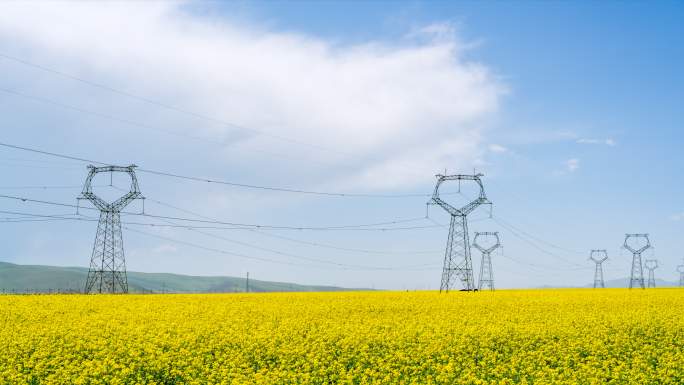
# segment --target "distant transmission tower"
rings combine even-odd
[[[455,278],[461,279],[465,291],[475,291],[475,284],[471,257],[467,221],[467,215],[483,204],[490,204],[486,197],[484,187],[480,178],[482,174],[474,175],[436,175],[437,182],[430,204],[437,204],[451,215],[449,231],[446,247],[443,269],[440,286],[440,291],[448,292],[453,286]],[[479,186],[480,190],[477,198],[459,209],[454,207],[441,199],[439,193],[440,186],[446,181],[468,181],[475,181]]]
[[[651,247],[651,246],[648,234],[625,234],[624,248],[632,252],[633,256],[629,288],[633,288],[637,285],[643,289],[645,288],[644,283],[642,260],[641,256],[643,252]],[[644,240],[645,244],[639,248],[634,248],[629,245],[629,239],[634,239],[636,244],[640,238]]]
[[[655,288],[656,286],[655,281],[654,270],[658,268],[658,261],[655,259],[647,259],[645,262],[645,266],[648,270],[649,271],[648,276],[647,288]]]
[[[680,275],[679,282],[679,287],[684,287],[684,265],[680,265],[678,266],[677,267],[677,273],[678,271]]]
[[[608,255],[605,249],[598,250],[594,249],[596,250],[591,250],[590,256],[590,260],[596,263],[595,264],[594,284],[593,285],[594,288],[605,288],[602,265],[603,262],[608,259]]]
[[[88,199],[100,212],[100,216],[92,253],[90,265],[85,288],[85,293],[128,293],[128,287],[120,218],[120,211],[135,199],[144,199],[139,189],[137,179],[134,171],[135,165],[125,167],[117,166],[96,167],[89,164],[89,173],[85,181],[83,190],[79,199]],[[92,188],[92,180],[98,173],[126,172],[131,178],[130,191],[113,202],[108,203],[93,193]]]
[[[498,232],[476,232],[473,241],[473,246],[480,250],[482,256],[480,274],[479,279],[478,290],[482,290],[483,286],[488,286],[492,292],[494,289],[494,283],[491,256],[492,252],[501,246],[500,240]],[[490,237],[490,236],[495,238],[495,243],[487,248],[486,248],[477,241],[481,237]]]

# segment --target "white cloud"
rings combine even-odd
[[[579,169],[580,161],[580,160],[576,158],[572,158],[564,162],[565,165],[568,172],[574,172]]]
[[[444,168],[466,170],[476,163],[482,150],[482,132],[497,109],[506,90],[485,65],[463,58],[463,47],[448,24],[424,26],[417,41],[402,43],[374,41],[356,45],[340,45],[314,36],[268,30],[211,16],[199,16],[188,13],[186,4],[173,2],[73,3],[43,3],[39,7],[6,1],[0,5],[0,42],[11,42],[17,55],[91,79],[209,116],[216,117],[265,132],[261,135],[207,122],[179,127],[187,134],[231,139],[230,147],[280,153],[333,166],[307,182],[322,185],[342,183],[348,186],[379,189],[412,186]],[[130,100],[110,95],[102,105],[120,112]],[[275,139],[274,136],[290,138],[336,150],[322,151]],[[66,89],[53,91],[66,101],[71,100]],[[260,160],[261,154],[251,154],[252,160]],[[25,90],[40,86],[39,80]],[[233,151],[223,151],[229,156],[237,157]],[[169,117],[169,126],[177,124]]]
[[[680,212],[682,213],[677,213],[671,216],[671,220],[676,221],[680,221],[684,220],[684,212]]]
[[[489,145],[489,149],[491,152],[498,153],[506,153],[510,150],[509,149],[501,145],[497,144],[491,144]]]
[[[603,139],[585,138],[581,138],[576,141],[579,144],[601,144],[606,145],[612,147],[617,145],[616,141],[611,138]]]
[[[163,254],[174,253],[178,251],[177,247],[173,245],[169,244],[162,244],[157,246],[152,249],[152,252],[156,254]]]

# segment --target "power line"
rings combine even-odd
[[[262,136],[265,136],[286,142],[344,155],[349,155],[347,153],[321,146],[316,144],[312,144],[278,135],[273,134],[257,129],[236,124],[220,119],[206,115],[190,111],[129,92],[122,90],[60,71],[19,58],[2,53],[0,53],[0,57],[9,60],[40,70],[57,75],[117,94],[156,106],[207,121],[230,127],[237,129],[250,131]]]
[[[308,267],[322,268],[324,267],[304,264],[300,264],[284,261],[280,261],[272,259],[260,257],[256,257],[248,255],[205,246],[172,238],[162,236],[128,228],[124,226],[126,230],[156,238],[196,248],[223,254],[230,255],[242,258],[257,260],[264,262],[289,265],[293,266]],[[353,270],[420,270],[421,269],[397,268],[392,267],[388,268],[364,267],[358,265],[359,267]],[[338,266],[338,269],[347,270],[352,270],[352,269],[348,267]],[[322,260],[317,263],[323,263]],[[327,263],[331,263],[330,261],[326,261]]]
[[[502,252],[501,256],[514,262],[520,265],[523,265],[545,271],[550,271],[563,272],[574,271],[585,270],[588,268],[562,268],[551,266],[542,265],[519,260],[510,256],[503,252]]]
[[[209,248],[174,239],[168,238],[138,230],[134,230],[127,226],[134,225],[154,227],[175,227],[194,231],[207,236],[244,246],[285,256],[317,263],[337,266],[349,270],[394,270],[409,271],[424,270],[424,268],[432,267],[435,264],[420,264],[400,266],[373,266],[343,263],[298,255],[264,247],[200,231],[200,227],[187,226],[170,223],[168,225],[160,224],[129,222],[121,222],[127,230],[160,238],[171,241],[205,249],[205,250],[218,251],[218,249]],[[95,218],[80,215],[80,216],[69,217],[65,215],[59,215],[39,214],[2,210],[0,214],[22,215],[40,219],[28,220],[25,221],[40,221],[65,220],[91,222],[98,222],[99,220]],[[237,256],[277,263],[282,262],[270,259],[254,257],[232,252],[228,252],[224,250],[222,252]],[[7,222],[14,222],[0,219],[0,223]]]
[[[358,265],[335,262],[288,253],[242,241],[240,241],[190,228],[189,230],[214,238],[218,239],[243,246],[252,248],[298,259],[301,259],[314,262],[330,264],[346,268],[359,268],[369,270],[392,270],[416,268],[431,266],[431,264],[423,264],[398,267],[384,267],[372,266]],[[169,204],[166,204],[155,199],[154,202],[160,204],[195,215],[199,216],[203,218],[212,219],[202,215],[194,213],[188,210],[182,209]],[[112,186],[118,190],[124,190],[116,186]],[[173,222],[166,220],[164,221],[174,225]]]
[[[514,229],[520,233],[535,241],[543,244],[550,247],[563,251],[576,254],[584,254],[579,251],[566,248],[559,246],[535,236],[513,225],[509,222],[505,220],[498,215],[497,216],[498,220],[505,223],[510,227]]]
[[[34,153],[66,159],[88,163],[103,165],[107,165],[112,163],[107,163],[94,160],[88,159],[67,155],[46,151],[33,148],[30,148],[16,145],[7,143],[1,143],[0,141],[0,146]]]
[[[284,236],[251,229],[246,230],[262,236],[278,239],[294,243],[317,247],[341,251],[361,253],[372,254],[388,254],[392,255],[397,254],[435,254],[441,252],[436,250],[430,251],[395,251],[375,250],[343,247],[317,242],[306,241]],[[164,202],[150,198],[147,198],[148,201],[167,207],[208,220],[215,220],[215,219],[193,211],[189,210]],[[116,186],[111,186],[120,190],[122,190]]]
[[[47,222],[60,221],[71,220],[74,218],[54,218],[32,219],[20,219],[2,218],[4,219],[0,219],[0,223],[19,223],[40,222]]]
[[[284,261],[280,261],[267,258],[257,257],[214,248],[209,247],[175,239],[145,232],[143,231],[132,229],[125,226],[124,225],[124,229],[136,233],[160,239],[167,241],[192,247],[204,250],[238,257],[242,258],[249,259],[278,264],[281,264],[295,266],[308,266]]]
[[[279,239],[295,243],[330,249],[341,251],[371,254],[383,254],[387,255],[404,254],[412,255],[419,254],[437,254],[442,251],[437,250],[423,251],[419,250],[415,251],[405,251],[401,250],[397,251],[377,250],[370,249],[350,248],[316,242],[305,241],[275,234],[262,232],[251,228],[250,231],[263,236]]]
[[[399,198],[422,197],[428,197],[432,195],[420,193],[396,194],[382,194],[360,193],[318,191],[294,188],[269,186],[241,183],[216,179],[186,175],[143,168],[138,168],[136,171],[162,176],[198,182],[230,186],[242,188],[282,192],[334,197],[382,198]],[[101,165],[109,165],[109,163],[68,155],[0,142],[0,146],[25,151],[56,157]]]
[[[37,185],[35,186],[0,186],[0,190],[29,190],[33,189],[40,190],[63,189],[80,189],[84,186],[78,185],[73,185],[69,186],[65,185],[61,186],[41,186]],[[101,185],[97,187],[102,187]]]
[[[560,256],[541,247],[533,242],[522,236],[513,228],[509,226],[495,217],[491,217],[494,221],[509,231],[512,235],[533,247],[539,251],[561,261],[562,261],[571,265],[580,266],[579,264],[568,260]]]
[[[205,137],[192,135],[180,132],[158,127],[121,117],[87,109],[48,98],[27,94],[14,90],[0,87],[0,92],[2,92],[27,99],[33,101],[97,117],[121,123],[135,127],[148,129],[161,132],[167,134],[186,138],[211,144],[222,146],[232,144],[234,144],[226,141],[219,141]],[[252,148],[248,151],[256,152],[291,160],[303,161],[309,164],[322,164],[329,167],[332,163],[328,162],[324,162],[318,159],[310,159],[300,158],[264,150]]]
[[[202,234],[206,236],[258,250],[274,253],[280,255],[312,262],[335,265],[347,269],[376,270],[408,270],[430,266],[434,264],[422,264],[403,266],[392,267],[382,266],[373,266],[350,264],[337,262],[315,258],[298,255],[256,245],[246,242],[236,240],[214,234],[209,233],[195,229],[189,228],[189,230]]]
[[[377,194],[357,193],[335,192],[315,191],[299,189],[256,185],[239,183],[214,179],[191,176],[183,175],[140,168],[138,171],[157,175],[181,179],[207,183],[227,185],[236,187],[294,193],[313,195],[331,196],[338,197],[352,197],[375,198],[396,198],[419,197],[427,197],[431,194],[418,193],[402,194]]]
[[[170,216],[156,215],[144,213],[128,212],[122,212],[122,214],[160,219],[164,219],[194,223],[200,223],[216,225],[223,225],[237,227],[244,229],[264,229],[287,230],[335,231],[389,231],[404,230],[425,229],[439,227],[435,225],[425,226],[389,227],[376,227],[381,226],[411,222],[425,219],[422,217],[417,218],[397,219],[388,221],[372,223],[347,225],[325,226],[285,226],[232,222],[212,220],[204,220]],[[33,199],[25,197],[15,196],[0,194],[0,198],[4,199],[19,200],[17,201],[74,208],[77,209],[81,208],[89,210],[97,210],[99,209],[88,207],[82,207],[72,204],[42,200]],[[178,225],[177,227],[199,227],[188,225]],[[163,227],[172,225],[155,224],[155,226]]]

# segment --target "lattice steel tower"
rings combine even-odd
[[[677,266],[677,272],[679,272],[680,276],[679,281],[679,285],[680,287],[684,287],[684,265],[681,265]]]
[[[111,166],[97,167],[89,165],[89,173],[85,181],[83,190],[79,199],[88,199],[100,212],[100,216],[92,253],[90,265],[85,288],[85,293],[128,293],[128,287],[121,227],[120,211],[135,199],[144,199],[140,191],[134,170],[135,164],[126,167],[118,166]],[[93,193],[92,188],[92,180],[99,173],[111,173],[118,172],[127,173],[131,179],[130,191],[111,203],[107,202]]]
[[[473,241],[473,246],[480,250],[482,256],[480,268],[480,273],[478,286],[478,290],[482,290],[483,286],[488,286],[492,292],[494,289],[494,285],[493,272],[491,258],[491,253],[501,246],[500,240],[498,232],[476,232]],[[482,237],[493,237],[495,240],[494,244],[489,247],[485,247],[477,241]]]
[[[654,270],[658,268],[658,261],[655,259],[647,259],[645,262],[645,266],[648,270],[649,271],[648,276],[647,287],[650,288],[655,288],[656,286],[655,281]]]
[[[625,234],[624,248],[632,252],[633,256],[629,288],[634,288],[636,284],[643,289],[645,288],[644,283],[642,260],[641,256],[643,252],[651,247],[651,246],[648,234]],[[629,240],[633,238],[636,242],[640,239],[644,240],[645,244],[639,248],[634,248],[629,245]]]
[[[438,205],[450,214],[451,218],[445,254],[443,269],[440,286],[440,291],[448,292],[453,286],[455,278],[461,279],[464,291],[475,291],[475,284],[470,250],[467,220],[467,215],[483,204],[490,204],[486,197],[483,184],[480,178],[483,174],[469,175],[444,175],[438,174],[436,186],[432,198],[429,203]],[[440,198],[439,189],[444,181],[475,181],[479,186],[479,196],[469,203],[459,209],[454,207]]]
[[[594,249],[596,250],[591,250],[589,259],[593,261],[595,264],[594,284],[593,285],[594,288],[605,288],[603,273],[602,264],[608,257],[607,250],[603,249]]]

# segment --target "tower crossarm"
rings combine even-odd
[[[658,262],[656,259],[647,259],[645,262],[645,267],[650,270],[654,270],[658,268],[659,267]]]
[[[97,167],[89,165],[89,173],[85,180],[83,189],[80,198],[89,200],[98,210],[118,212],[128,205],[133,200],[142,197],[134,170],[136,165],[124,166],[107,166]],[[97,174],[106,172],[118,172],[127,173],[131,179],[130,191],[125,194],[113,202],[109,203],[104,200],[95,194],[92,189],[92,180]]]
[[[626,234],[624,245],[624,248],[628,250],[634,254],[640,254],[651,247],[650,241],[648,236],[650,236],[647,234]],[[636,249],[631,247],[628,243],[629,238],[643,238],[646,240],[646,244],[640,248]]]
[[[593,249],[595,250],[591,250],[589,259],[593,261],[598,264],[602,263],[603,262],[608,259],[608,257],[607,250],[603,249]]]
[[[492,204],[487,198],[485,193],[484,186],[480,178],[484,175],[483,174],[467,175],[458,174],[456,175],[445,175],[437,174],[437,183],[434,190],[433,195],[429,203],[438,205],[450,214],[454,216],[466,216],[482,204]],[[454,207],[440,198],[440,188],[444,181],[455,181],[473,181],[477,183],[480,189],[478,197],[460,208]]]
[[[680,265],[679,266],[678,265],[676,269],[677,271],[678,272],[684,274],[684,265]]]
[[[488,254],[495,250],[501,246],[499,237],[498,232],[476,232],[473,241],[473,246],[483,253],[487,253]],[[478,243],[478,239],[483,236],[491,236],[496,239],[495,243],[491,247],[486,248]]]

